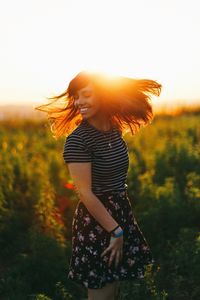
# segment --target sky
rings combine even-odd
[[[0,57],[0,104],[40,104],[47,103],[46,97],[60,93],[66,89],[69,82],[78,72],[85,69],[94,70],[137,78],[147,78],[156,80],[163,85],[160,97],[153,97],[154,105],[200,102],[200,23],[199,12],[200,5],[199,0],[114,0],[17,0],[0,1],[1,6],[0,13],[0,34],[1,38]]]

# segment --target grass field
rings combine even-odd
[[[51,135],[47,122],[39,120],[13,120],[0,121],[0,247],[1,251],[0,274],[0,299],[8,300],[42,299],[46,300],[87,299],[87,294],[85,289],[66,279],[71,249],[71,224],[73,215],[78,199],[62,156],[64,137],[57,141]],[[199,284],[200,274],[200,172],[200,109],[178,111],[173,114],[164,114],[156,115],[153,121],[149,126],[142,128],[138,134],[134,137],[128,134],[124,137],[129,148],[130,162],[128,174],[128,194],[133,206],[139,224],[150,245],[157,262],[155,269],[146,273],[145,280],[128,282],[122,282],[122,299],[157,300],[200,300],[200,288]]]

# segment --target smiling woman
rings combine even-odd
[[[51,129],[54,138],[70,134],[87,114],[87,118],[99,110],[105,114],[109,118],[112,125],[116,125],[122,134],[131,131],[132,135],[136,133],[142,125],[146,125],[152,120],[153,116],[152,106],[149,101],[151,94],[159,96],[160,94],[162,85],[155,81],[150,79],[137,79],[120,76],[108,76],[104,73],[98,72],[94,72],[82,71],[75,76],[70,82],[67,88],[64,92],[57,96],[49,98],[50,103],[45,104],[35,107],[35,109],[46,112],[51,123]]]
[[[52,129],[57,137],[63,134],[67,134],[63,150],[63,160],[67,165],[80,200],[77,205],[72,224],[72,252],[68,274],[68,278],[88,288],[88,300],[114,300],[119,292],[119,281],[124,280],[144,277],[146,265],[152,265],[154,260],[147,242],[136,221],[127,192],[127,175],[129,163],[128,147],[122,136],[124,131],[130,129],[133,135],[137,132],[141,126],[149,123],[153,116],[152,107],[149,102],[151,94],[160,94],[161,85],[155,81],[148,79],[135,79],[123,77],[109,77],[101,73],[80,72],[76,77],[71,80],[65,92],[53,98],[51,103],[37,108],[48,112],[48,116],[54,121]],[[64,100],[65,108],[55,107],[54,103],[58,104],[60,100]]]
[[[97,111],[100,107],[100,103],[97,99],[94,87],[92,83],[90,83],[85,87],[77,91],[74,96],[74,104],[77,109],[79,109],[80,112],[83,117],[87,114],[88,116],[88,113],[95,113],[95,109]]]

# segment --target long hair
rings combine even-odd
[[[65,135],[65,136],[69,135],[82,120],[82,117],[78,109],[74,104],[74,96],[78,90],[92,83],[98,96],[100,96],[101,103],[101,107],[108,116],[112,124],[117,127],[119,131],[122,135],[130,130],[132,135],[136,134],[142,125],[145,126],[153,120],[153,111],[151,103],[151,95],[160,96],[162,85],[154,80],[146,79],[137,79],[120,76],[113,76],[113,77],[97,72],[93,73],[93,72],[82,71],[75,76],[70,82],[66,90],[62,93],[56,96],[47,98],[51,102],[35,107],[36,110],[43,111],[47,113],[48,120],[50,120],[50,127],[54,138],[56,139],[61,136]]]

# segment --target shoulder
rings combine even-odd
[[[85,122],[81,122],[66,138],[66,141],[69,142],[73,143],[74,142],[81,143],[81,142],[85,145],[91,148],[93,148],[92,147],[94,143],[95,138],[95,134],[92,129],[85,124]]]
[[[73,132],[67,136],[64,143],[64,147],[65,151],[67,149],[72,150],[79,148],[79,149],[82,148],[82,149],[87,148],[87,144],[84,139],[82,135],[77,133],[78,132]]]
[[[78,126],[75,130],[66,137],[64,144],[63,153],[63,157],[66,163],[67,162],[86,162],[91,161],[92,157],[92,154],[88,145],[86,133],[82,127]]]

